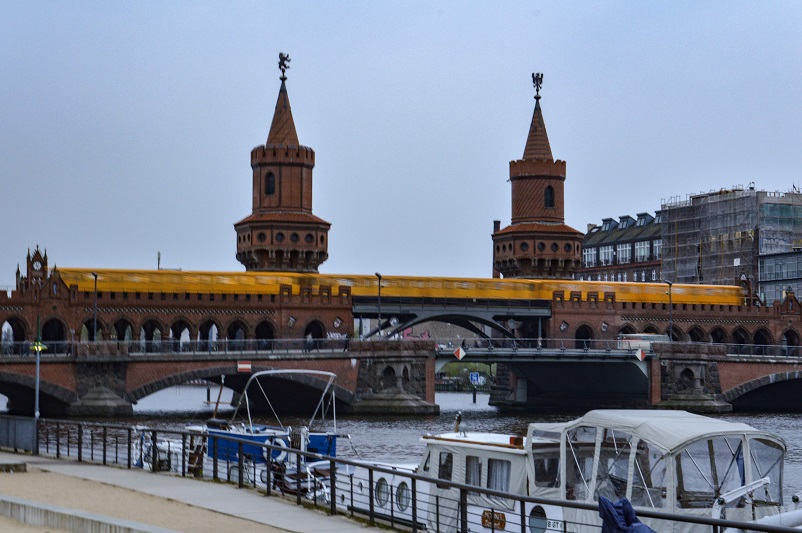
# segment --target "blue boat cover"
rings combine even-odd
[[[605,497],[600,495],[599,500],[599,514],[603,521],[602,526],[601,533],[657,533],[639,520],[631,504],[627,498],[622,498],[614,503]]]

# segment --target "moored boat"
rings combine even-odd
[[[568,423],[532,423],[524,436],[459,431],[422,437],[427,449],[417,466],[398,465],[393,468],[394,475],[374,472],[372,491],[365,485],[368,467],[358,467],[351,479],[338,479],[339,505],[352,510],[367,512],[372,504],[366,497],[373,495],[372,511],[395,521],[412,521],[409,472],[433,480],[417,482],[415,518],[419,526],[434,530],[455,530],[464,515],[472,532],[520,528],[521,518],[531,532],[598,531],[600,524],[598,509],[570,508],[571,503],[597,504],[602,496],[612,501],[627,498],[636,510],[734,520],[745,522],[768,520],[777,525],[798,526],[802,519],[783,506],[782,478],[786,445],[780,437],[756,430],[750,426],[678,411],[596,410]],[[708,525],[640,519],[659,532],[709,531]],[[466,490],[464,511],[460,506],[460,491],[441,482],[448,481],[512,495],[508,498]],[[517,501],[513,496],[543,498],[548,504]]]

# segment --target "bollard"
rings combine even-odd
[[[477,402],[477,389],[475,385],[473,387],[472,395],[473,403],[476,404]]]

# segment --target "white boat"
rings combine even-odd
[[[393,521],[412,522],[411,481],[404,474],[415,473],[434,480],[430,482],[417,481],[417,524],[430,530],[451,531],[458,526],[461,514],[459,490],[437,483],[438,479],[495,490],[505,494],[549,499],[553,504],[525,503],[522,510],[517,500],[467,491],[468,530],[473,532],[519,530],[522,516],[528,531],[535,533],[572,531],[597,533],[601,524],[597,505],[601,495],[612,501],[627,498],[635,509],[749,522],[756,521],[794,527],[802,524],[802,512],[784,509],[781,483],[786,445],[780,437],[756,430],[749,425],[714,419],[681,411],[596,410],[568,423],[530,423],[526,436],[462,432],[458,424],[453,433],[423,436],[426,450],[418,465],[393,465],[394,475],[374,472],[373,512]],[[366,512],[370,507],[367,468],[357,467],[351,478],[337,477],[338,505],[345,509]],[[711,527],[674,521],[641,520],[658,532],[708,532]],[[576,509],[562,505],[573,501],[596,505],[593,510]]]

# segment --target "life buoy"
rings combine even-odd
[[[282,462],[286,459],[287,455],[287,450],[288,446],[285,440],[278,438],[273,439],[267,438],[264,443],[269,445],[271,444],[280,447],[281,449],[277,456],[273,458],[273,461],[278,462]],[[263,448],[263,454],[266,461],[269,460],[269,455],[273,450],[269,448]]]

